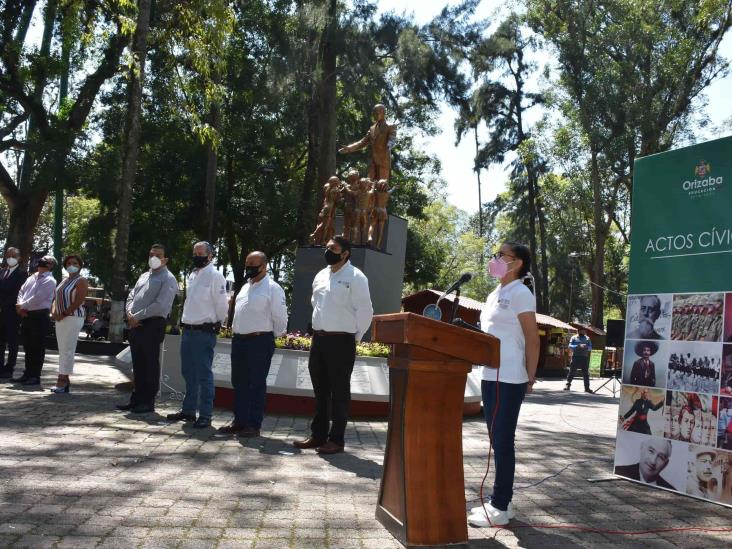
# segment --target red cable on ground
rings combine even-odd
[[[711,527],[692,527],[662,528],[645,530],[629,531],[594,528],[579,525],[567,524],[525,524],[513,526],[494,526],[489,518],[483,494],[485,482],[489,473],[492,453],[492,435],[499,404],[499,369],[496,369],[496,402],[492,414],[491,422],[489,430],[489,445],[487,467],[483,478],[480,485],[479,495],[481,503],[490,527],[497,529],[496,535],[502,530],[513,530],[530,528],[533,529],[563,529],[589,533],[597,533],[611,535],[624,535],[629,536],[675,532],[716,532],[721,533],[728,532],[732,532],[732,527],[715,528]]]

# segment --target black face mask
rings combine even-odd
[[[192,259],[193,264],[195,268],[201,268],[206,266],[209,262],[209,261],[208,257],[204,256],[193,256]]]
[[[261,266],[248,266],[250,267],[245,267],[245,271],[247,279],[255,278],[260,272]]]
[[[328,265],[333,265],[341,261],[342,260],[341,255],[334,252],[328,249],[327,248],[324,255],[325,259],[325,260]]]

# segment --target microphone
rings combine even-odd
[[[459,279],[448,288],[443,294],[440,299],[441,299],[460,288],[464,284],[468,282],[473,278],[473,273],[467,272],[461,275]]]

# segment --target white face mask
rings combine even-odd
[[[148,263],[151,269],[155,270],[161,267],[162,263],[162,261],[156,256],[151,256],[148,261]]]
[[[66,271],[71,275],[78,273],[80,269],[78,266],[72,265],[70,265],[66,267]]]
[[[18,264],[18,260],[16,258],[12,257],[7,257],[6,260],[7,265],[12,268],[13,267],[14,267]]]

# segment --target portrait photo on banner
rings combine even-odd
[[[722,358],[722,345],[717,343],[699,342],[675,342],[670,342],[670,351],[667,378],[667,389],[701,393],[715,394],[719,393]]]
[[[732,293],[726,293],[725,296],[725,303],[724,326],[724,341],[732,343]]]
[[[724,293],[699,293],[697,294],[675,294],[673,298],[673,305],[671,335],[671,339],[687,341],[706,341],[717,342],[721,341],[723,328]]]
[[[635,340],[646,339],[657,340],[670,339],[673,302],[673,294],[646,294],[644,295],[632,295],[628,297],[626,321],[626,338]]]
[[[720,377],[720,394],[723,396],[732,396],[732,345],[724,345],[722,353],[722,361]]]
[[[670,354],[668,341],[644,340],[637,341],[631,340],[626,340],[623,364],[623,384],[649,387],[666,388],[667,369]]]
[[[715,446],[714,442],[716,438],[718,400],[718,396],[676,391],[667,391],[664,412],[664,437],[706,446]]]
[[[663,437],[664,433],[664,414],[663,409],[666,398],[666,391],[662,389],[653,389],[628,385],[623,385],[621,392],[619,411],[619,420],[618,429],[625,431]]]
[[[687,444],[662,438],[623,431],[618,433],[614,473],[629,479],[660,487],[678,491],[684,491],[687,478],[687,461],[688,453]]]
[[[719,400],[717,423],[717,442],[716,446],[721,449],[732,450],[732,397],[726,397],[722,396]]]
[[[688,452],[688,469],[686,491],[688,495],[698,497],[728,505],[732,504],[732,453],[697,445],[690,444]]]

